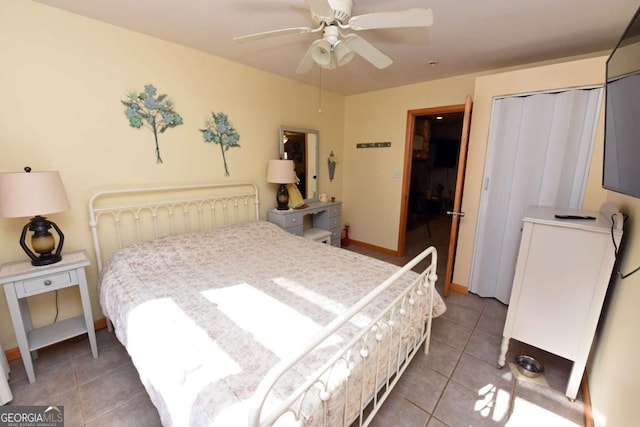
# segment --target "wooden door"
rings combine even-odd
[[[466,165],[467,151],[470,127],[472,100],[470,95],[467,95],[465,102],[463,124],[459,154],[455,193],[453,209],[450,214],[452,215],[452,223],[451,227],[445,277],[444,296],[446,297],[449,291],[452,286],[453,266],[457,244],[457,240],[460,220],[465,214],[461,211],[462,194]]]
[[[467,149],[472,103],[471,96],[468,95],[464,104],[413,110],[408,110],[404,164],[404,172],[398,246],[397,256],[404,256],[410,184],[413,149],[413,139],[416,117],[440,114],[455,113],[464,113],[458,159],[455,193],[453,203],[453,212],[460,212],[463,185],[466,162]],[[449,243],[449,247],[446,259],[446,267],[444,293],[446,297],[452,285],[453,262],[455,257],[458,231],[461,214],[453,214]]]

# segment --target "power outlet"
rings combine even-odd
[[[401,170],[397,169],[393,171],[393,177],[396,179],[400,179],[402,177],[402,173]]]

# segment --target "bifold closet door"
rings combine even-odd
[[[529,205],[540,205],[567,208],[581,208],[587,179],[601,102],[602,87],[573,89],[550,93],[538,93],[505,97],[494,99],[485,166],[469,290],[483,297],[494,297],[505,303],[509,301],[524,212]]]

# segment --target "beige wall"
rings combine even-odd
[[[350,223],[350,237],[356,240],[394,251],[397,250],[402,189],[402,178],[395,176],[396,172],[402,175],[404,158],[407,117],[408,110],[464,104],[466,95],[473,93],[474,82],[477,75],[465,75],[456,77],[438,80],[386,90],[346,97],[345,110],[344,161],[342,166],[344,175],[344,192],[343,221]],[[391,142],[391,148],[355,148],[358,142]]]
[[[610,285],[605,308],[602,314],[596,341],[592,349],[591,362],[588,368],[589,387],[591,392],[594,420],[596,427],[613,427],[638,425],[637,400],[640,395],[640,366],[637,362],[640,358],[640,341],[638,337],[638,325],[640,325],[640,311],[637,306],[640,301],[640,272],[622,280],[616,276]],[[629,220],[625,223],[620,260],[620,271],[625,275],[640,266],[640,199],[629,197],[612,192],[608,192],[607,200],[615,202],[623,212],[629,216]]]
[[[35,170],[60,170],[72,207],[69,211],[48,216],[65,232],[65,251],[91,247],[86,204],[91,193],[99,189],[137,185],[145,186],[172,183],[255,181],[260,188],[262,217],[266,217],[266,210],[275,205],[275,186],[265,182],[267,160],[278,156],[278,129],[281,124],[320,130],[320,159],[326,159],[331,151],[342,157],[344,97],[329,93],[322,93],[322,113],[318,112],[318,89],[173,44],[28,1],[0,0],[0,98],[0,113],[2,128],[0,135],[0,172],[20,171],[27,164]],[[184,121],[183,125],[168,130],[159,136],[163,165],[155,164],[153,134],[148,130],[129,127],[121,101],[129,91],[139,91],[150,82],[173,100]],[[219,146],[204,143],[199,130],[212,111],[227,113],[240,135],[240,147],[226,151],[231,177],[225,177]],[[0,219],[0,263],[26,258],[17,241],[26,219]],[[55,315],[55,302],[51,293],[29,299],[36,325],[50,323]],[[0,292],[0,340],[6,349],[17,346],[7,309],[4,292]],[[81,312],[76,289],[66,289],[60,295],[61,320]],[[330,184],[325,167],[320,169],[320,190],[342,198],[342,173],[338,171]],[[96,272],[92,266],[88,271],[95,319],[103,317],[95,295]]]

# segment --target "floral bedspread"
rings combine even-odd
[[[165,426],[206,425],[247,425],[247,403],[263,377],[281,359],[291,356],[301,344],[396,271],[398,267],[369,257],[294,236],[267,222],[252,222],[222,228],[208,233],[178,235],[129,246],[114,253],[100,276],[99,297],[105,315],[113,322],[118,339],[125,345]],[[316,369],[358,330],[354,325],[306,359],[283,379],[274,398],[292,390],[310,372]],[[371,316],[390,303],[415,274],[411,272],[405,281],[393,287],[364,312],[364,317]],[[447,309],[437,293],[433,306],[433,316],[439,315]],[[314,414],[305,414],[304,424],[314,424]]]

